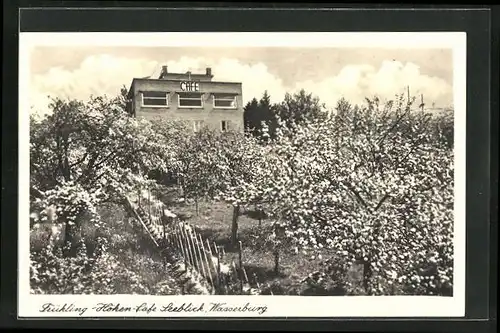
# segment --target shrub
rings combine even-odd
[[[74,240],[73,247],[77,250],[74,256],[64,256],[65,249],[61,241],[47,240],[50,233],[50,226],[32,231],[32,250],[30,256],[30,267],[31,289],[32,293],[44,294],[171,294],[177,291],[176,282],[167,275],[162,258],[153,250],[150,244],[143,234],[141,229],[129,223],[128,218],[122,206],[115,204],[99,205],[96,211],[99,215],[101,222],[99,229],[90,220],[82,221],[80,228]]]

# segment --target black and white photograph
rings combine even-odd
[[[454,32],[403,33],[20,33],[19,138],[20,155],[19,262],[19,300],[26,315],[47,316],[261,316],[463,316],[465,309],[465,34]]]

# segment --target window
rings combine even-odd
[[[179,93],[178,97],[178,101],[179,107],[192,108],[199,108],[203,107],[202,94],[200,93]]]
[[[204,123],[206,123],[202,120],[195,120],[193,123],[193,128],[195,132],[199,131],[200,129],[204,127]]]
[[[157,91],[144,91],[146,92],[142,92],[142,106],[155,107],[164,107],[168,106],[168,94],[167,92]]]
[[[236,103],[236,95],[224,94],[214,94],[214,108],[236,108],[237,104]]]
[[[229,127],[230,123],[230,122],[226,120],[222,120],[224,121],[221,121],[221,131],[224,132],[228,131],[230,126]]]

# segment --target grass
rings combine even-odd
[[[168,279],[172,282],[170,272],[164,265],[164,260],[155,249],[151,241],[134,222],[134,221],[127,216],[122,207],[114,205],[100,210],[100,215],[104,219],[111,230],[110,245],[109,252],[116,256],[121,266],[127,270],[133,272],[147,288],[149,290],[154,290],[156,285]],[[171,287],[175,287],[175,283],[171,283]]]
[[[242,243],[242,261],[251,284],[255,274],[260,284],[277,282],[286,289],[293,290],[300,287],[300,282],[311,273],[319,270],[324,260],[332,255],[332,250],[324,249],[319,252],[311,253],[295,252],[293,248],[286,248],[280,251],[279,262],[279,271],[277,275],[274,271],[274,257],[272,244],[265,239],[270,235],[271,221],[263,218],[260,224],[257,212],[253,210],[247,211],[241,211],[238,221],[238,238]],[[215,201],[202,201],[198,203],[198,215],[193,202],[178,202],[176,191],[171,189],[161,194],[161,198],[180,219],[190,224],[206,239],[220,246],[224,246],[228,262],[234,261],[238,264],[238,251],[232,245],[230,241],[233,209],[232,205]],[[352,277],[353,281],[359,279],[359,272],[353,272]]]
[[[122,207],[117,205],[105,205],[99,208],[99,213],[107,228],[107,236],[109,243],[107,252],[111,254],[114,262],[99,262],[104,267],[98,266],[97,271],[111,276],[110,286],[105,286],[105,290],[113,289],[117,294],[130,294],[134,293],[145,294],[181,294],[181,286],[174,276],[173,268],[165,265],[164,260],[138,226],[132,223]],[[52,225],[42,224],[30,231],[30,239],[31,251],[40,254],[40,250],[48,245],[48,237],[51,233]],[[97,231],[94,225],[84,221],[81,226],[79,235],[75,238],[84,240],[87,247],[87,253],[91,258],[93,254],[92,248],[95,248]],[[52,284],[48,287],[52,293],[57,293],[57,287]],[[62,246],[64,240],[60,239],[55,242],[56,246]],[[118,264],[108,273],[111,264]],[[60,235],[64,235],[64,227]],[[44,264],[42,257],[40,263]],[[65,259],[61,258],[63,264]],[[131,285],[134,280],[134,286]],[[95,281],[99,283],[103,281]]]

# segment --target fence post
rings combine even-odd
[[[235,277],[238,278],[238,271],[237,266],[234,260],[231,260],[231,266],[232,266]]]
[[[164,270],[166,270],[167,262],[167,257],[164,253],[163,251],[166,249],[166,240],[164,237],[163,245],[163,249],[160,249],[160,254],[162,255],[160,255],[163,262],[163,266]]]
[[[151,216],[151,205],[150,194],[150,190],[149,185],[147,189],[148,193],[148,204],[147,202],[148,208],[149,222],[152,223]]]
[[[222,280],[221,271],[221,265],[220,267],[221,259],[221,255],[214,241],[215,250],[217,257],[217,269],[218,283],[218,287],[220,292],[223,292]]]
[[[256,284],[256,286],[259,290],[260,292],[260,283],[259,285],[257,274],[254,272],[253,274],[254,280]]]
[[[243,293],[243,276],[242,272],[243,268],[242,259],[242,243],[240,240],[238,243],[238,251],[239,267],[238,274],[240,282],[240,292]]]
[[[183,241],[186,246],[186,249],[189,255],[188,256],[189,262],[191,266],[194,266],[194,257],[193,259],[191,247],[186,235],[186,231],[183,224],[183,226],[180,226],[179,224],[179,229],[181,233]]]
[[[184,234],[183,229],[180,224],[176,227],[178,228],[179,236],[185,250],[186,254],[187,261],[188,265],[192,265],[192,260],[189,246],[187,242]]]
[[[162,223],[163,231],[163,238],[165,243],[164,247],[166,244],[166,228],[165,221],[163,217],[163,215],[160,219],[161,223]]]
[[[248,275],[247,275],[245,267],[242,267],[243,274],[245,279],[246,284],[250,285],[249,282]]]
[[[208,271],[207,276],[208,274],[208,279],[210,283],[212,286],[214,285],[212,277],[212,273],[211,271],[209,262],[207,257],[207,253],[204,247],[203,240],[201,234],[198,234],[199,242],[199,246],[201,246],[201,250],[203,254],[204,261],[206,265],[206,267]]]
[[[215,253],[218,255],[219,251],[218,247],[215,241],[213,243]]]
[[[141,202],[142,190],[141,192],[141,187],[139,184],[138,189],[138,204],[140,209],[142,209]]]
[[[178,224],[174,225],[175,235],[175,236],[180,247],[184,262],[186,270],[187,270],[188,262],[188,255],[186,250],[182,241],[182,238],[179,232],[179,226]]]
[[[218,275],[217,268],[216,268],[214,263],[213,260],[214,257],[211,248],[210,243],[208,239],[206,239],[206,240],[208,251],[210,258],[209,268],[213,268],[214,274],[217,282],[218,284]],[[216,287],[214,284],[214,288]],[[214,283],[216,282],[214,281],[213,281]]]
[[[193,243],[192,242],[192,238],[190,237],[190,233],[185,227],[181,228],[184,230],[186,241],[188,244],[190,249],[190,253],[192,257],[192,263],[193,267],[197,269],[199,272],[198,264],[196,256],[196,254]]]
[[[193,230],[191,229],[190,228],[187,234],[189,239],[189,240],[191,243],[194,255],[196,271],[197,269],[198,273],[200,273],[202,272],[200,267],[200,263],[199,256],[196,250],[196,244],[194,243],[193,236]]]
[[[227,272],[229,273],[222,276],[222,278],[224,287],[224,291],[226,295],[228,291],[229,283],[230,279],[232,278],[231,272]],[[225,249],[224,245],[219,246],[219,250],[221,261],[225,258]]]
[[[203,264],[203,259],[202,254],[197,236],[196,231],[193,230],[191,235],[192,237],[192,239],[197,251],[199,259],[200,259],[199,262],[201,267],[200,272],[205,279],[206,277],[206,273],[205,268]]]
[[[184,251],[184,246],[182,243],[181,237],[180,237],[177,224],[176,226],[175,224],[173,227],[174,236],[177,243],[181,251],[184,261],[186,267],[187,267],[186,256],[185,249]]]
[[[231,260],[231,263],[233,274],[232,274],[236,281],[237,283],[239,280],[239,273],[235,262],[233,261],[235,260]],[[241,291],[240,289],[240,295],[241,293],[242,289]]]

